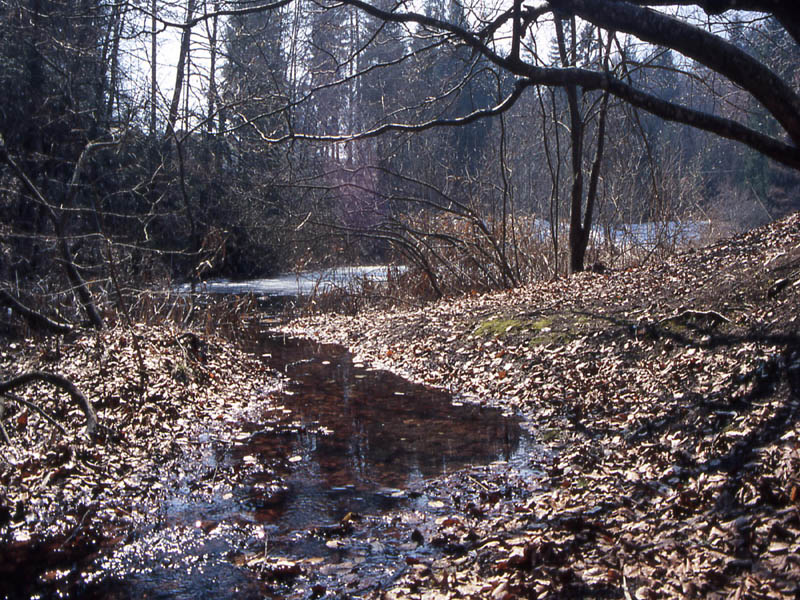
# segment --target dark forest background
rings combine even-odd
[[[350,6],[299,0],[262,9],[257,3],[203,0],[110,2],[98,0],[12,0],[0,2],[0,135],[0,279],[5,297],[43,306],[66,319],[89,318],[99,298],[133,299],[138,291],[214,277],[253,278],[285,271],[355,263],[400,263],[422,274],[417,292],[424,295],[516,285],[536,278],[558,276],[599,260],[611,267],[669,252],[679,244],[756,226],[800,208],[798,173],[743,145],[641,111],[598,90],[581,92],[574,107],[564,87],[532,87],[508,110],[453,126],[456,120],[502,103],[516,85],[516,78],[446,32],[420,25],[388,22]],[[605,37],[594,25],[574,17],[543,21],[524,49],[542,65],[561,68],[601,66],[656,95],[775,134],[778,129],[758,102],[723,76],[672,51],[622,35]],[[797,89],[800,48],[773,17],[736,14],[698,22],[757,59]],[[570,162],[579,124],[586,172],[597,171],[591,237],[578,267],[570,259],[568,230],[573,173]],[[451,0],[426,1],[424,15],[469,28],[480,10]]]

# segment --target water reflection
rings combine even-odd
[[[221,294],[254,294],[258,296],[302,296],[330,291],[337,288],[346,288],[360,281],[368,281],[375,285],[386,282],[392,274],[400,274],[406,269],[401,266],[377,265],[375,266],[347,266],[323,270],[281,274],[275,277],[240,281],[233,281],[226,279],[213,279],[197,285],[195,291],[200,293]],[[192,285],[187,283],[177,286],[177,291],[186,293],[192,290]]]
[[[291,490],[279,516],[272,506],[269,520],[276,519],[288,529],[339,520],[348,511],[371,512],[380,511],[394,495],[393,490],[406,488],[422,480],[436,477],[473,465],[513,459],[524,435],[516,418],[504,416],[500,411],[471,405],[454,405],[450,394],[409,382],[386,371],[369,370],[353,363],[351,355],[342,347],[315,343],[308,340],[268,337],[260,339],[256,349],[269,365],[288,374],[291,380],[281,401],[302,425],[300,433],[285,442],[293,467],[289,479]],[[242,454],[274,455],[275,437],[255,435],[252,443],[238,450]]]
[[[249,346],[271,366],[289,375],[278,413],[243,423],[235,444],[213,442],[208,435],[200,436],[187,468],[183,476],[163,472],[161,481],[171,494],[160,508],[125,536],[98,551],[93,539],[85,551],[52,564],[66,567],[64,581],[20,581],[10,586],[12,597],[49,596],[92,598],[310,598],[309,587],[320,581],[332,587],[346,587],[356,571],[360,585],[377,586],[404,565],[400,548],[410,533],[387,519],[364,519],[361,525],[340,531],[345,515],[398,515],[404,510],[426,519],[425,495],[412,499],[404,490],[426,480],[465,468],[505,460],[521,471],[530,468],[531,442],[515,418],[506,417],[497,410],[454,404],[449,394],[407,382],[400,377],[354,364],[351,355],[342,347],[283,337],[256,335]],[[304,562],[304,573],[298,580],[276,581],[251,561],[280,559]],[[46,549],[46,556],[55,556],[57,551]]]

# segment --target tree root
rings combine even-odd
[[[692,309],[687,309],[680,313],[679,314],[667,317],[658,321],[659,324],[663,324],[669,322],[681,322],[698,321],[702,320],[711,323],[717,324],[726,323],[730,323],[730,319],[729,319],[720,313],[712,310],[704,311]]]
[[[86,432],[90,437],[94,435],[98,426],[96,414],[90,402],[82,392],[70,381],[61,375],[40,371],[31,371],[5,381],[0,381],[0,394],[5,395],[11,400],[20,401],[25,405],[30,407],[32,403],[8,394],[14,390],[33,382],[39,381],[48,383],[68,393],[72,399],[82,410],[86,417]],[[37,408],[37,412],[44,412]]]

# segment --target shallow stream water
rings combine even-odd
[[[345,289],[360,282],[370,282],[374,284],[384,283],[392,276],[403,272],[405,268],[401,266],[374,265],[372,266],[346,266],[324,270],[308,271],[281,274],[274,277],[239,281],[234,281],[227,279],[216,279],[205,281],[195,286],[195,291],[201,294],[253,294],[260,297],[291,297],[306,296],[330,291],[334,289]],[[178,291],[186,293],[192,290],[191,284],[178,285]]]
[[[529,469],[536,450],[517,419],[493,409],[461,403],[445,393],[412,383],[390,373],[355,364],[350,353],[338,346],[262,333],[251,342],[249,349],[288,378],[273,415],[244,418],[234,444],[219,443],[205,436],[182,477],[162,474],[171,493],[159,511],[123,540],[101,552],[86,569],[83,582],[66,595],[125,598],[193,598],[320,597],[329,590],[342,589],[355,596],[383,585],[404,567],[409,552],[425,554],[435,551],[420,544],[419,526],[445,508],[431,493],[428,482],[466,468],[500,462],[518,470]],[[198,473],[224,472],[233,473],[231,486],[210,484],[211,493],[196,494]]]

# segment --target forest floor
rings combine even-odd
[[[286,331],[348,346],[358,359],[432,386],[444,387],[475,402],[506,408],[525,415],[535,437],[550,453],[534,489],[521,496],[493,481],[471,479],[473,490],[457,490],[481,500],[454,512],[439,522],[436,540],[440,545],[454,544],[462,550],[454,557],[416,565],[377,598],[515,598],[519,597],[676,598],[798,598],[800,589],[800,214],[701,249],[686,251],[662,263],[602,274],[588,273],[513,290],[448,299],[418,309],[364,312],[355,316],[323,315],[294,322]]]
[[[409,553],[401,570],[381,589],[362,592],[377,598],[745,598],[798,598],[800,582],[800,214],[746,234],[678,255],[662,263],[602,274],[587,273],[512,290],[443,300],[418,309],[363,312],[354,316],[322,315],[290,322],[285,332],[349,346],[356,360],[453,393],[467,401],[517,412],[543,449],[537,473],[528,480],[504,477],[501,468],[450,475],[423,484],[437,499],[437,516],[411,536],[415,547],[434,546],[438,552]],[[0,337],[0,372],[4,377],[32,370],[56,371],[69,378],[96,404],[101,434],[91,442],[82,432],[84,413],[44,385],[15,392],[49,410],[67,430],[63,433],[23,403],[7,400],[3,422],[12,443],[0,445],[0,595],[14,595],[14,582],[34,577],[51,591],[78,589],[69,577],[103,576],[74,570],[75,557],[101,553],[129,539],[138,523],[147,522],[176,488],[200,497],[226,497],[248,473],[218,465],[200,450],[236,446],[243,423],[274,419],[281,377],[225,339],[206,331],[191,334],[170,326],[119,326],[106,331],[32,341]],[[309,597],[334,596],[336,590],[311,586]],[[200,533],[218,529],[219,523],[188,523]]]
[[[151,528],[185,529],[182,541],[175,535],[174,544],[193,544],[192,531],[203,535],[218,524],[202,521],[183,523],[180,514],[169,514],[164,505],[186,496],[199,506],[233,493],[253,470],[222,464],[216,459],[250,435],[242,430],[242,423],[273,421],[275,391],[282,385],[281,377],[256,357],[239,350],[227,339],[199,329],[196,334],[180,327],[148,325],[117,326],[101,332],[83,331],[61,338],[28,339],[0,338],[0,373],[55,372],[69,379],[91,400],[98,415],[99,431],[90,437],[85,430],[86,416],[65,394],[36,381],[6,398],[3,426],[9,441],[0,440],[0,598],[55,597],[132,597],[103,587],[103,580],[115,574],[104,572],[104,562],[118,547],[139,545]],[[170,551],[146,546],[140,561],[169,560]],[[37,411],[13,399],[20,398],[46,411],[61,427],[54,426]]]

